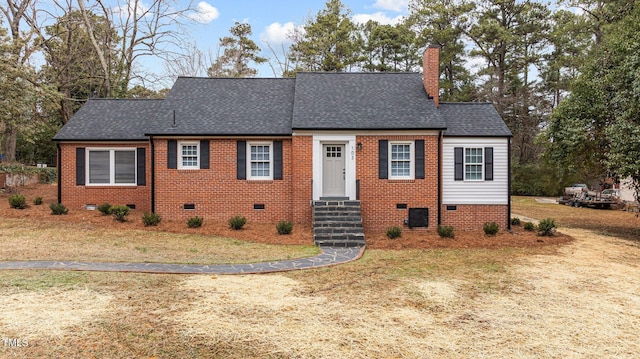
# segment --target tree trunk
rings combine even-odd
[[[2,162],[4,163],[12,163],[16,161],[16,145],[18,129],[14,125],[10,124],[6,124],[4,132],[3,152],[4,156]]]

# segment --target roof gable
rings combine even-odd
[[[160,111],[158,121],[146,132],[150,134],[163,135],[284,135],[291,133],[291,124],[294,96],[295,79],[231,78],[192,78],[180,77],[175,83],[164,102]]]
[[[416,73],[309,73],[301,72],[296,75],[295,102],[292,125],[293,129],[324,129],[328,130],[361,129],[444,129],[445,125],[438,112],[432,99],[429,98],[423,86],[420,74]]]
[[[508,137],[513,136],[501,117],[491,103],[440,103],[439,110],[446,123],[447,130],[444,133],[445,136],[463,136],[486,137]]]
[[[54,140],[104,140],[108,141],[125,140],[146,140],[145,132],[151,121],[157,117],[157,112],[164,100],[130,99],[89,99],[59,132],[54,136]]]

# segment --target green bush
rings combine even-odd
[[[149,213],[145,212],[143,215],[142,220],[145,226],[156,226],[160,223],[161,219],[161,216],[155,213]]]
[[[290,234],[293,230],[294,225],[293,222],[289,221],[283,221],[285,220],[278,222],[276,225],[277,230],[280,235]]]
[[[548,218],[547,218],[540,221],[537,227],[538,235],[541,236],[553,236],[555,231],[556,226],[555,223],[554,219]]]
[[[112,205],[108,203],[104,203],[100,205],[96,208],[104,215],[110,215],[111,213],[111,211]]]
[[[524,225],[524,229],[527,231],[534,231],[536,230],[536,226],[531,222],[526,222]]]
[[[386,234],[389,239],[393,239],[400,238],[402,235],[402,230],[401,228],[397,226],[394,226],[387,229]]]
[[[122,205],[117,205],[119,206],[113,206],[110,208],[110,212],[118,222],[124,222],[126,221],[126,217],[128,216],[130,212],[130,208],[126,206]]]
[[[24,195],[15,194],[17,195],[12,195],[8,197],[8,201],[9,203],[11,208],[19,209],[23,209],[27,208],[26,199]]]
[[[55,168],[45,167],[47,168],[39,168],[36,170],[39,175],[39,183],[44,184],[50,184],[56,181],[57,177],[57,169]]]
[[[68,213],[68,209],[63,204],[59,203],[52,203],[50,204],[50,208],[51,210],[53,215],[64,215]]]
[[[42,197],[38,196],[36,197],[35,197],[33,202],[35,206],[36,205],[40,205],[44,202],[43,201]]]
[[[519,225],[521,224],[521,220],[517,217],[515,217],[511,219],[511,224],[514,225]]]
[[[230,218],[228,222],[230,227],[235,230],[240,230],[246,223],[246,218],[242,216],[233,216],[235,217]]]
[[[484,233],[491,236],[497,234],[499,230],[499,225],[495,222],[486,222],[483,226]]]
[[[441,238],[454,238],[455,234],[454,235],[454,230],[453,226],[444,225],[442,226],[438,226],[438,230],[437,228],[438,233]]]
[[[189,228],[197,228],[201,227],[203,222],[203,218],[201,217],[196,216],[188,219],[187,224]]]

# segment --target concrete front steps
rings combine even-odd
[[[313,202],[314,244],[321,246],[349,247],[364,246],[365,241],[362,223],[360,201],[338,200],[322,200]]]

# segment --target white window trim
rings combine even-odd
[[[388,141],[388,178],[391,180],[411,180],[415,179],[415,141]],[[409,176],[392,176],[392,145],[410,145],[410,172]]]
[[[177,158],[178,162],[176,167],[181,170],[191,170],[200,169],[200,145],[199,141],[180,141],[177,145],[177,153],[178,151]],[[196,146],[196,164],[191,166],[187,166],[183,165],[183,156],[182,147],[184,146]]]
[[[247,180],[273,180],[274,160],[273,145],[273,141],[251,142],[247,141],[246,158],[246,164]],[[252,176],[251,165],[251,146],[269,146],[269,176]]]
[[[484,164],[485,160],[484,155],[485,157],[485,147],[463,147],[463,169],[464,181],[475,182],[484,182],[484,174],[485,168]],[[479,164],[477,163],[467,163],[467,158],[466,153],[467,149],[479,149],[481,153],[482,158]],[[481,169],[480,178],[478,179],[467,179],[467,173],[466,169],[467,165],[480,165]]]
[[[102,186],[119,186],[126,187],[137,186],[137,148],[125,147],[93,147],[85,149],[85,186],[93,186],[97,187]],[[134,183],[115,183],[115,151],[125,151],[134,152]],[[109,151],[109,183],[91,183],[90,170],[90,157],[89,153],[93,151]]]

